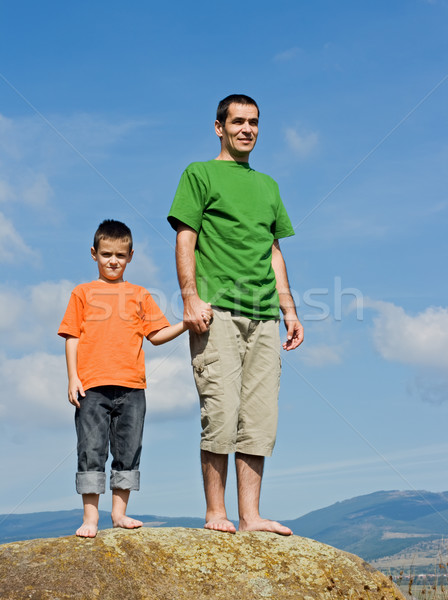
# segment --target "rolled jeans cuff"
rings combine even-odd
[[[87,471],[83,472],[76,472],[76,489],[77,493],[82,494],[87,494],[91,493],[96,494],[104,494],[106,489],[106,475],[104,472],[94,471]]]
[[[110,490],[118,489],[134,491],[138,491],[140,488],[140,473],[138,470],[122,471],[111,470],[110,479]]]

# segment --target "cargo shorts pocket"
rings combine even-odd
[[[219,359],[219,352],[214,351],[207,353],[202,353],[194,357],[191,362],[195,381],[198,392],[201,396],[210,396],[222,393],[221,378],[221,365]]]

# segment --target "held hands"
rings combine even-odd
[[[284,321],[287,332],[287,340],[282,344],[282,348],[288,351],[296,348],[303,342],[304,336],[303,326],[301,324],[296,314],[292,315],[284,315]]]
[[[213,317],[213,311],[210,304],[203,301],[196,295],[185,297],[184,302],[184,315],[183,320],[187,328],[199,334],[204,333],[209,329],[210,323]]]
[[[78,408],[81,406],[78,399],[78,394],[83,397],[85,397],[85,393],[81,381],[77,378],[69,379],[68,394],[68,399],[71,404]]]
[[[210,304],[207,304],[207,308],[201,311],[201,315],[204,323],[208,331],[210,324],[213,317],[213,311]]]

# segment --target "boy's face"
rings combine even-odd
[[[129,251],[129,241],[117,239],[103,239],[99,241],[98,251],[95,251],[94,247],[91,248],[91,252],[92,258],[98,263],[99,279],[108,282],[119,283],[123,281],[123,274],[128,263],[132,260],[133,250]]]

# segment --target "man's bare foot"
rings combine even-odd
[[[143,523],[140,521],[132,518],[125,515],[123,515],[116,518],[112,517],[113,528],[122,527],[120,528],[131,529],[143,527]]]
[[[83,523],[80,527],[76,532],[76,535],[80,537],[88,538],[92,538],[96,537],[98,530],[98,528],[97,523],[83,522]]]
[[[239,523],[239,531],[262,531],[271,532],[286,536],[292,535],[293,532],[287,527],[275,521],[270,520],[266,519],[259,518],[251,521],[246,521],[241,519]]]
[[[227,519],[228,518],[222,517],[212,517],[205,523],[204,528],[216,531],[226,532],[231,533],[235,533],[236,529],[232,522]]]

